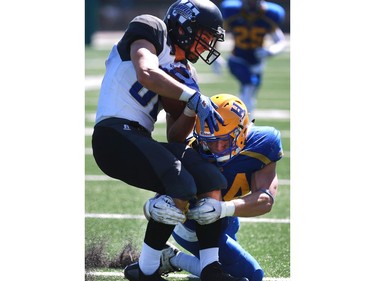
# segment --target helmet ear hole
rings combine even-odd
[[[245,130],[242,130],[241,134],[246,137],[240,139],[240,145],[243,146],[244,146],[244,144],[247,134],[247,128],[243,129]]]
[[[179,25],[178,30],[179,35],[184,35],[185,33],[182,27],[180,26]]]

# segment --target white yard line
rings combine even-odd
[[[99,90],[103,79],[103,75],[86,75],[85,78],[85,90]],[[213,73],[199,73],[199,84],[214,84],[218,82],[222,79],[221,77]]]
[[[282,137],[286,138],[290,138],[290,130],[284,130],[280,131],[280,132],[282,136]],[[93,128],[91,127],[86,127],[85,130],[85,136],[92,136],[93,130]],[[159,130],[158,129],[160,128],[155,128],[153,133],[156,133],[154,132]],[[165,128],[161,128],[159,129],[163,130],[163,134],[165,132]],[[159,132],[155,132],[157,133]]]
[[[124,276],[123,272],[104,272],[90,271],[85,273],[87,274],[85,275],[102,276],[119,276],[123,277]],[[184,278],[195,279],[199,280],[200,279],[196,276],[189,274],[181,274],[171,273],[167,275],[169,276],[167,277],[178,278]],[[278,278],[272,277],[265,277],[264,276],[263,281],[290,281],[290,278],[286,278],[282,277]]]
[[[85,217],[86,218],[92,218],[109,219],[145,219],[145,217],[144,215],[140,215],[122,214],[93,214],[91,213],[87,214],[86,212]]]
[[[254,114],[256,116],[256,120],[289,120],[290,118],[290,112],[289,110],[267,109],[255,109]],[[156,124],[162,124],[166,123],[166,114],[164,110],[161,110],[158,115],[157,118]],[[95,120],[96,114],[91,112],[85,114],[85,118],[87,121],[94,122]],[[290,136],[290,132],[289,134],[284,137]]]
[[[123,31],[98,31],[93,34],[92,41],[92,47],[100,50],[103,49],[110,49],[114,44],[118,42],[123,35]],[[225,41],[218,43],[219,48],[222,52],[226,51],[227,52],[231,51],[233,44],[233,38],[232,34],[228,33],[225,36]],[[285,34],[286,43],[286,47],[285,51],[290,52],[290,38],[289,34]],[[265,39],[266,40],[265,44],[269,44],[271,39],[268,35]]]
[[[120,181],[118,180],[105,175],[85,175],[85,180],[88,181]],[[290,180],[288,179],[278,179],[279,185],[290,185]]]
[[[93,153],[92,148],[85,148],[85,155],[93,155]],[[290,158],[290,152],[288,151],[284,151],[284,155],[283,158]]]
[[[86,215],[85,213],[85,218],[89,218],[108,219],[141,219],[141,220],[145,219],[144,215],[121,214],[103,214],[87,213]],[[290,219],[284,219],[264,218],[258,218],[252,217],[250,218],[239,218],[240,222],[262,223],[283,223],[288,224],[290,223]]]
[[[102,83],[103,75],[95,75],[97,76],[91,75],[87,75],[85,78],[85,90],[93,90],[100,89],[101,83]]]
[[[255,109],[254,112],[254,116],[256,116],[256,120],[271,120],[269,119],[276,120],[289,120],[290,118],[290,112],[289,110],[269,109]],[[165,115],[165,111],[163,110],[159,112],[157,119],[156,124],[161,123],[165,123],[166,121]],[[87,121],[95,122],[95,113],[86,113],[85,117]]]

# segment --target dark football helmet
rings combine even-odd
[[[224,41],[225,31],[223,28],[223,20],[222,15],[218,7],[212,2],[208,0],[179,0],[172,4],[169,8],[164,19],[167,26],[169,36],[173,43],[175,44],[185,51],[186,58],[193,63],[197,61],[199,57],[208,64],[212,64],[220,55],[219,51],[215,49],[215,46],[218,41]],[[203,32],[209,33],[213,38],[209,43],[201,37]],[[207,51],[201,54],[197,51],[197,47],[199,44],[204,47]],[[191,52],[191,47],[196,43],[195,52]]]

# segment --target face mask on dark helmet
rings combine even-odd
[[[223,19],[220,10],[215,4],[208,0],[179,0],[170,6],[164,19],[168,29],[168,33],[173,43],[180,47],[185,53],[188,60],[194,63],[198,60],[198,56],[208,64],[212,64],[220,55],[219,51],[215,49],[215,46],[218,41],[224,41],[225,31],[223,28]],[[213,39],[209,42],[201,37],[203,33],[211,35]],[[207,51],[200,54],[197,50],[199,45],[203,46]],[[194,53],[191,51],[191,47],[195,45]]]
[[[242,0],[243,4],[243,8],[246,10],[259,10],[261,6],[261,0]]]

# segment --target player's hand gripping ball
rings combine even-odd
[[[199,91],[199,88],[191,70],[187,68],[187,66],[179,62],[177,63],[171,64],[167,67],[161,68],[168,74],[181,83],[195,90]],[[176,120],[182,113],[187,103],[176,99],[168,98],[160,95],[160,100],[162,105],[164,109],[170,116]]]

